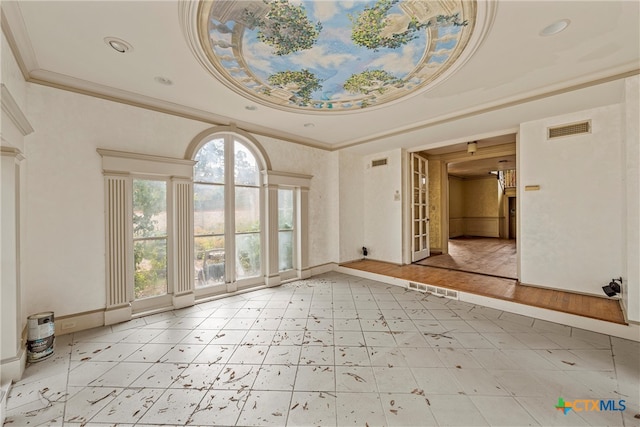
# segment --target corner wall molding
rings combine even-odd
[[[0,98],[2,111],[7,115],[20,131],[23,136],[26,136],[34,132],[34,129],[25,115],[11,94],[8,88],[4,84],[0,84],[1,90]]]

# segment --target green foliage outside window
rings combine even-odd
[[[162,181],[134,180],[133,187],[133,228],[135,241],[133,249],[134,255],[134,293],[136,299],[165,294],[166,290],[167,259],[166,238],[166,224],[160,224],[159,218],[162,214],[166,214],[166,183]]]

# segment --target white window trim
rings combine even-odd
[[[176,308],[192,305],[195,300],[193,290],[193,235],[192,186],[194,161],[181,159],[104,149],[96,150],[102,158],[102,165],[105,178],[106,278],[107,306],[105,312],[105,324],[109,325],[131,319],[134,313],[133,298],[133,278],[132,183],[134,178],[163,180],[167,180],[167,228],[168,260],[167,264],[170,296],[157,297],[156,303],[152,302],[153,298],[136,302],[136,311],[153,309],[163,305]]]

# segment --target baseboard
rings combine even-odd
[[[24,372],[26,365],[26,349],[24,345],[22,345],[19,350],[18,354],[14,357],[0,361],[0,382],[3,388],[6,383],[20,380]]]
[[[621,301],[621,297],[617,296],[613,298],[607,296],[602,294],[597,293],[583,292],[570,289],[560,288],[522,282],[518,281],[519,285],[537,288],[551,290],[560,291],[578,295],[580,295],[596,297],[608,300],[616,300]]]
[[[310,274],[309,278],[310,277],[322,274],[329,272],[334,271],[338,264],[334,262],[330,262],[330,263],[323,264],[309,268]]]
[[[102,326],[104,325],[104,309],[95,310],[54,318],[55,326],[55,335],[62,335],[76,332]]]

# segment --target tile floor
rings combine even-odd
[[[269,426],[426,426],[435,425],[482,426],[577,425],[638,426],[640,343],[634,342],[429,295],[338,273],[329,273],[317,277],[137,319],[124,323],[57,337],[54,357],[28,366],[23,379],[13,386],[7,404],[6,426],[64,425],[69,426],[130,425]],[[555,408],[560,396],[566,401],[606,399],[625,400],[626,411],[570,411],[566,415]]]

